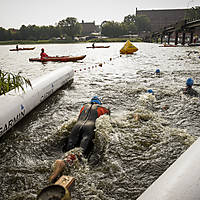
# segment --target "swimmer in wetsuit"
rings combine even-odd
[[[110,114],[110,110],[104,107],[103,107],[101,102],[97,96],[95,96],[91,99],[90,103],[86,104],[81,108],[80,113],[78,119],[71,132],[69,136],[67,141],[66,150],[69,151],[74,148],[77,147],[81,147],[82,151],[82,153],[86,158],[93,144],[92,140],[94,139],[95,133],[96,132],[94,132],[96,119],[102,115],[106,114]],[[65,167],[70,165],[74,162],[73,161],[77,159],[76,155],[70,154],[65,158],[61,160],[56,160],[55,165],[54,171],[50,177],[50,182],[53,182],[58,175],[63,171]]]
[[[198,92],[192,88],[192,87],[194,83],[193,79],[192,78],[188,78],[186,82],[186,88],[183,89],[183,94],[188,95],[194,97],[199,97],[200,96]]]

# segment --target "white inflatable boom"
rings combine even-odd
[[[136,200],[200,200],[200,139],[197,139],[190,147],[187,151],[180,156],[154,183]]]

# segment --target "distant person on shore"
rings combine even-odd
[[[97,96],[95,96],[91,99],[90,103],[85,104],[81,109],[80,112],[78,119],[71,132],[67,139],[66,148],[66,152],[70,151],[63,159],[57,160],[55,161],[54,166],[55,166],[52,174],[51,175],[49,179],[50,182],[54,182],[55,180],[65,168],[72,165],[75,161],[76,160],[80,159],[82,153],[84,157],[89,159],[90,154],[92,149],[94,145],[93,140],[95,136],[95,131],[94,133],[96,119],[102,115],[106,114],[110,115],[110,110],[100,105],[102,105],[102,104],[100,100]],[[81,148],[81,154],[76,155],[72,151],[77,147]],[[94,160],[95,162],[95,157]]]
[[[92,45],[93,49],[95,47],[95,43],[93,43]]]
[[[18,43],[16,46],[16,50],[20,49],[18,47]]]
[[[44,52],[44,48],[41,49],[40,57],[41,55],[41,59],[48,58],[49,56]]]
[[[186,88],[183,89],[183,94],[188,95],[194,97],[199,97],[200,96],[198,92],[192,88],[192,87],[194,83],[193,79],[192,78],[188,78],[186,82]]]

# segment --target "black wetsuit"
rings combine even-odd
[[[86,157],[87,156],[93,145],[92,139],[93,140],[95,135],[94,131],[95,127],[95,122],[96,120],[99,116],[100,115],[107,113],[109,114],[109,110],[97,104],[86,104],[82,109],[77,122],[73,128],[70,135],[69,135],[67,143],[67,151],[79,146],[83,149],[83,153]],[[99,115],[98,110],[99,108],[101,111],[101,113]]]
[[[185,87],[187,88],[183,89],[183,93],[187,95],[189,95],[195,97],[199,97],[199,93],[191,87],[187,86],[189,87]]]

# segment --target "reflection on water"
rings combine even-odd
[[[65,132],[59,131],[63,125],[69,131],[77,117],[82,104],[88,102],[92,96],[97,95],[102,99],[104,105],[111,108],[111,116],[103,116],[97,120],[95,144],[99,147],[95,151],[99,159],[98,165],[92,166],[86,162],[72,169],[66,173],[76,178],[75,190],[72,194],[73,199],[135,199],[173,163],[196,139],[200,132],[199,119],[200,112],[199,99],[184,96],[180,91],[188,77],[192,77],[195,83],[199,83],[199,54],[193,52],[198,51],[196,47],[166,48],[159,48],[158,44],[135,43],[139,50],[135,55],[118,55],[123,43],[109,43],[110,49],[87,49],[88,44],[69,44],[27,45],[27,47],[36,46],[34,51],[12,52],[8,51],[14,46],[0,46],[0,65],[3,70],[14,72],[22,71],[23,75],[31,79],[35,78],[63,66],[71,66],[76,70],[73,84],[69,87],[62,88],[34,110],[0,139],[0,173],[0,182],[2,194],[0,199],[35,199],[38,191],[48,184],[48,179],[53,161],[63,156],[62,148],[64,144]],[[43,47],[48,55],[69,55],[74,56],[87,55],[85,59],[79,62],[59,63],[50,63],[44,64],[27,61],[31,57],[39,57],[40,50]],[[153,89],[155,96],[145,94],[148,89]],[[154,73],[158,67],[161,71],[161,76],[157,77]],[[196,90],[200,91],[199,86],[194,86]],[[102,62],[102,67],[98,66]],[[135,114],[139,118],[134,118]]]

